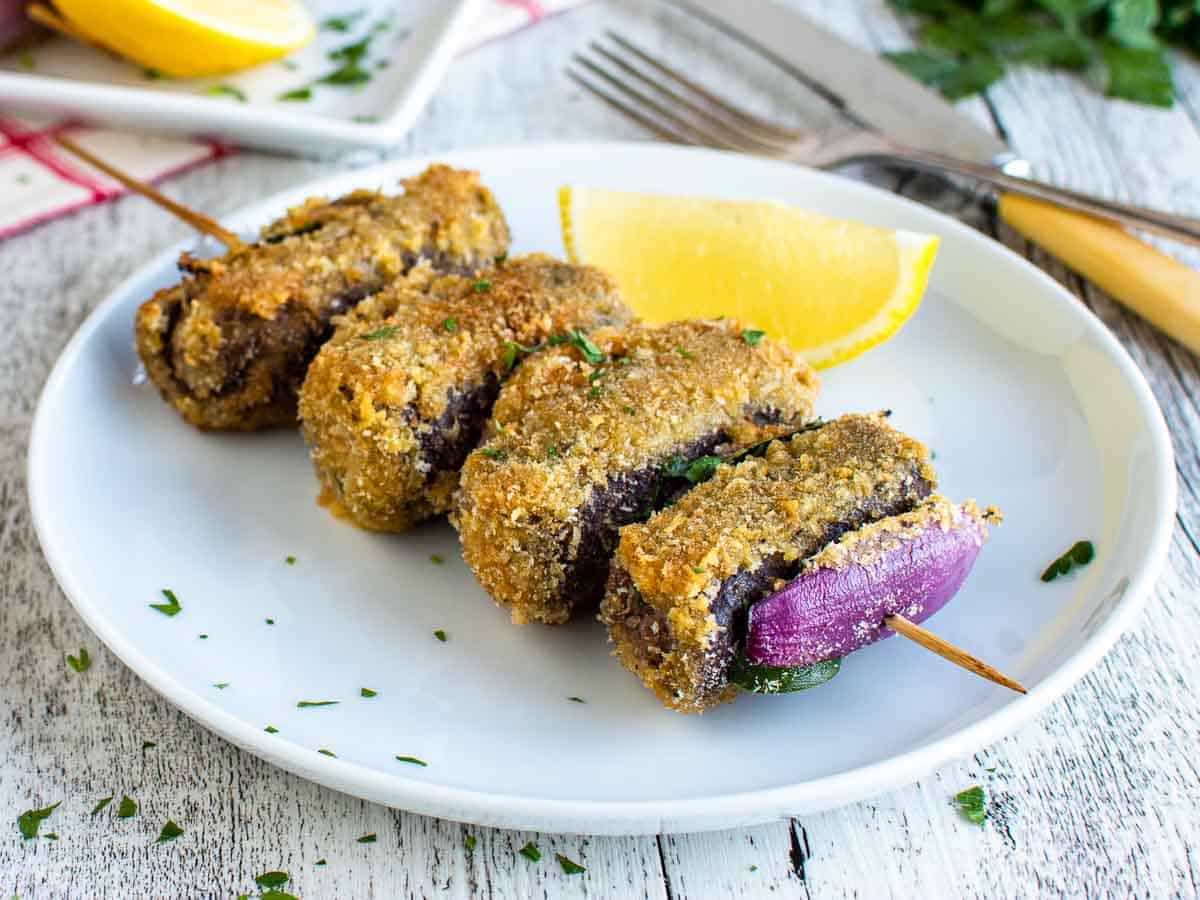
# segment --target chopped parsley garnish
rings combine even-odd
[[[362,340],[375,341],[385,339],[398,331],[398,326],[389,325],[362,336]]]
[[[580,329],[571,329],[565,341],[579,350],[589,364],[598,365],[606,361],[607,357]]]
[[[325,858],[321,858],[314,863],[314,866],[326,866],[327,862]]]
[[[1089,541],[1077,541],[1069,550],[1053,561],[1047,569],[1040,575],[1042,582],[1049,582],[1062,575],[1068,574],[1074,567],[1086,565],[1092,561],[1095,555],[1094,545]]]
[[[447,333],[455,333],[458,327],[456,318],[452,317],[447,317],[442,321],[442,326]]]
[[[424,761],[418,758],[410,756],[404,756],[396,755],[395,759],[401,762],[416,765],[422,767],[427,767],[428,764]]]
[[[481,448],[480,451],[485,457],[495,460],[505,460],[506,454],[504,450],[492,448]]]
[[[582,704],[587,703],[583,698],[576,696],[571,696],[566,699],[572,702]]]
[[[514,341],[507,340],[502,343],[503,351],[501,361],[504,371],[509,372],[513,369],[518,359],[534,351],[535,347],[525,347]]]
[[[695,358],[694,354],[687,350],[681,346],[677,346],[675,349],[677,354],[683,358],[687,360],[691,360]]]
[[[91,661],[90,656],[86,648],[81,648],[78,656],[67,655],[66,660],[68,664],[75,672],[80,673],[84,672],[90,667]]]
[[[47,833],[42,836],[46,839],[58,841],[60,839],[58,833],[50,832],[52,833]]]
[[[290,879],[290,875],[282,871],[269,871],[254,878],[255,882],[259,887],[266,888],[277,888],[287,883]]]
[[[706,573],[706,569],[701,566],[693,566],[692,570],[694,574],[702,574]]]
[[[690,462],[679,456],[673,457],[663,468],[663,476],[670,478],[680,478],[685,479],[694,485],[709,480],[720,465],[726,461],[723,457],[712,455],[704,455]]]
[[[955,795],[954,799],[961,814],[972,823],[982,826],[987,817],[986,800],[986,794],[981,786],[976,785]]]
[[[552,446],[547,449],[546,454],[548,458],[557,458],[559,455],[559,451],[556,446]]]
[[[359,123],[371,124],[379,122],[380,120],[378,116],[370,115],[361,114],[352,116],[352,121]]]
[[[152,749],[157,747],[157,743],[150,741],[143,741],[142,750]]]
[[[508,256],[507,251],[493,257],[494,264],[499,265],[503,263],[507,260]]]
[[[765,331],[750,329],[742,330],[741,336],[744,342],[751,347],[757,346],[765,335]]]
[[[304,86],[280,93],[276,98],[280,102],[301,102],[310,100],[312,97],[312,89],[308,86]]]
[[[49,806],[41,809],[29,809],[19,815],[17,821],[19,831],[24,839],[33,839],[37,837],[40,823],[49,817],[62,801],[59,801]]]
[[[168,820],[162,828],[160,834],[154,843],[162,843],[174,840],[183,834],[185,831],[172,820]]]
[[[492,280],[484,278],[476,280],[473,284],[473,288],[476,293],[482,293],[488,291],[492,285]]]
[[[594,400],[599,398],[601,391],[600,387],[598,385],[594,385],[587,391],[587,398],[590,400]]]
[[[333,705],[337,705],[340,701],[330,700],[324,700],[314,701],[302,700],[297,703],[297,708],[308,708],[321,707]]]
[[[343,33],[349,31],[354,24],[366,14],[366,9],[362,9],[340,16],[331,17],[323,20],[320,26],[322,30]]]
[[[758,870],[758,868],[757,864],[752,864],[750,867],[749,871],[754,872]]]
[[[464,837],[464,847],[469,852],[473,852],[476,847],[477,841],[475,836],[471,834],[466,834]]]
[[[204,640],[208,640],[209,635],[205,633],[202,633],[198,635],[198,639]]]
[[[436,638],[441,642],[445,642],[448,640],[447,635],[445,631],[441,629],[436,629],[433,633]]]
[[[377,696],[377,691],[364,687],[360,689],[360,696],[364,698],[372,698]]]
[[[337,758],[337,754],[332,751],[324,748],[320,748],[317,752],[323,755],[325,755],[333,758]]]
[[[269,626],[271,626],[275,625],[275,620],[271,618],[267,618],[266,620],[265,618],[265,624]]]
[[[360,84],[369,80],[372,74],[360,65],[367,53],[371,39],[371,34],[360,40],[329,52],[328,57],[335,62],[340,63],[340,67],[316,80],[319,83],[341,86]]]
[[[431,563],[435,565],[440,565],[444,564],[444,558],[439,554],[433,553],[435,554],[430,554],[429,558]]]
[[[220,682],[212,684],[214,688],[222,690],[228,687],[230,683],[228,682]]]
[[[374,833],[366,833],[355,840],[359,843],[375,843],[377,840],[377,835]]]
[[[150,608],[154,609],[172,618],[179,613],[182,608],[176,596],[172,590],[168,589],[162,589],[161,592],[168,602],[160,604],[150,604]]]
[[[278,733],[278,729],[272,725],[267,725],[264,730],[265,732],[270,734],[274,734]]]
[[[290,555],[285,558],[285,564],[290,566],[294,566],[298,560],[294,555]]]
[[[541,854],[536,845],[530,840],[517,852],[521,855],[533,862],[539,862],[541,858]]]
[[[588,377],[589,382],[596,382],[608,372],[605,368],[601,367],[595,369]]]
[[[241,103],[247,102],[247,96],[242,90],[234,86],[226,84],[218,84],[210,87],[206,89],[205,93],[212,96],[230,97]]]
[[[137,812],[137,805],[135,801],[127,795],[123,795],[119,803],[117,814],[117,818],[126,819],[134,817]]]
[[[623,407],[623,411],[627,414],[632,416],[636,414],[636,410],[633,406],[627,405]]]
[[[111,794],[110,796],[100,799],[93,808],[90,814],[91,816],[95,816],[97,814],[110,804],[114,798]]]
[[[562,854],[555,853],[555,858],[559,863],[562,870],[565,874],[570,875],[580,874],[586,871],[585,867],[580,865]]]

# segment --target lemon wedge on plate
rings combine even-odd
[[[729,201],[566,186],[559,193],[563,238],[569,260],[597,265],[615,276],[626,301],[640,316],[651,321],[729,316],[784,341],[810,364],[821,369],[850,359],[892,336],[916,310],[926,287],[939,242],[935,236],[879,228],[769,201]]]
[[[55,10],[86,38],[140,64],[173,77],[191,77],[235,71],[286,55],[310,42],[316,32],[312,19],[299,0],[111,0],[102,4],[91,0],[55,0]]]

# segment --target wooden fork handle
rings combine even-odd
[[[1012,194],[1000,194],[999,214],[1006,223],[1194,352],[1200,353],[1200,273],[1182,264],[1135,237],[1117,225],[1045,202]]]

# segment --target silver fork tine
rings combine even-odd
[[[745,143],[731,140],[725,135],[702,129],[692,122],[678,115],[658,101],[605,70],[587,58],[579,54],[575,54],[572,59],[579,65],[626,96],[634,99],[679,130],[688,135],[688,142],[729,150],[742,151],[749,149]]]
[[[606,35],[628,52],[666,77],[689,90],[740,123],[744,129],[755,132],[754,137],[765,143],[791,142],[802,140],[806,137],[806,132],[779,127],[733,105],[675,69],[659,61],[627,39],[611,30],[606,30]]]
[[[574,81],[602,101],[659,136],[669,141],[694,146],[702,146],[701,142],[685,135],[680,131],[674,131],[596,85],[569,67],[565,73]]]
[[[705,121],[728,136],[733,143],[743,150],[772,154],[777,154],[788,149],[776,142],[760,140],[752,134],[748,134],[745,126],[714,114],[687,97],[653,79],[646,74],[598,43],[592,40],[588,47],[620,70],[673,102],[679,107],[686,110],[693,116]]]

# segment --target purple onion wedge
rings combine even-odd
[[[745,656],[750,665],[776,667],[805,666],[847,654],[894,633],[882,624],[885,616],[899,614],[918,624],[936,612],[955,595],[967,577],[986,538],[988,523],[1000,519],[994,509],[981,512],[972,501],[958,505],[939,495],[931,495],[910,512],[885,518],[852,532],[809,559],[799,577],[749,609]]]

